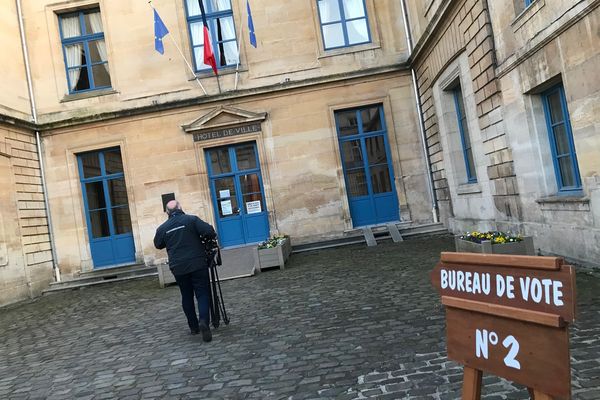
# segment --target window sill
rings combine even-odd
[[[513,29],[513,33],[517,31],[538,12],[545,4],[545,0],[535,0],[518,15],[515,18],[511,23]]]
[[[60,104],[61,103],[80,100],[85,99],[114,94],[118,94],[119,92],[113,89],[101,89],[99,90],[90,91],[88,92],[71,94],[67,95],[60,100]]]
[[[240,66],[239,70],[236,71],[236,67],[229,67],[218,70],[218,76],[222,76],[234,74],[237,72],[247,72],[249,68]],[[200,71],[195,73],[195,77],[187,80],[189,81],[194,81],[196,78],[201,79],[215,77],[214,71],[211,69],[207,70]]]
[[[457,194],[460,195],[474,194],[481,193],[482,191],[480,184],[476,182],[472,183],[470,183],[460,184],[457,188]]]
[[[534,200],[540,205],[542,211],[590,211],[590,199],[582,195],[581,196],[573,195],[555,195],[551,196],[545,197]]]
[[[382,47],[377,43],[370,42],[372,43],[368,43],[359,45],[340,48],[329,50],[322,50],[318,58],[319,59],[327,58],[332,57],[360,52],[378,49]]]

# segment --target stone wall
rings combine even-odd
[[[39,166],[34,136],[30,133],[19,129],[0,125],[0,197],[0,305],[2,305],[36,296],[53,280],[52,260]]]

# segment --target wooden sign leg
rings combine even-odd
[[[549,395],[532,388],[528,388],[531,400],[553,400],[553,397]]]
[[[462,397],[463,400],[480,400],[481,395],[482,377],[482,371],[471,368],[464,366],[464,371]]]

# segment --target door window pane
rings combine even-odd
[[[209,150],[209,154],[212,172],[215,175],[227,173],[231,172],[231,165],[228,148],[218,148],[218,149]]]
[[[226,178],[216,179],[215,184],[216,194],[218,199],[226,199],[230,197],[235,197],[236,194],[234,182],[234,177],[228,177]]]
[[[379,109],[378,107],[374,107],[361,110],[361,115],[363,132],[374,132],[382,130],[381,119]]]
[[[254,144],[246,144],[248,145],[239,146],[235,148],[236,158],[238,171],[239,170],[257,169],[257,163]]]
[[[104,153],[104,158],[106,173],[107,175],[119,173],[123,173],[124,170],[123,167],[120,150],[114,151],[108,151]]]
[[[371,137],[366,139],[365,142],[367,150],[369,165],[383,164],[387,164],[387,157],[385,148],[385,144],[383,135],[379,135],[381,136]]]
[[[80,155],[81,163],[83,171],[84,178],[88,178],[97,177],[101,175],[100,163],[98,153],[86,153]]]
[[[381,166],[370,167],[371,182],[373,190],[373,193],[387,193],[392,191],[390,177],[389,173],[389,169],[387,165],[381,165]]]
[[[222,218],[234,216],[239,214],[240,212],[238,204],[237,197],[234,196],[226,199],[222,199],[218,201],[219,216]]]
[[[345,46],[345,42],[342,24],[340,23],[331,24],[322,26],[324,43],[325,48],[333,48]]]
[[[104,190],[103,181],[97,182],[91,182],[85,184],[88,206],[89,210],[101,209],[106,207],[106,203],[104,195]]]
[[[128,203],[127,191],[124,178],[117,179],[113,179],[108,181],[109,191],[109,195],[111,203],[111,206],[116,206],[129,204]]]
[[[93,238],[99,238],[106,237],[110,236],[109,224],[108,223],[107,210],[102,210],[93,211],[89,212],[90,218],[91,229]]]
[[[349,169],[361,167],[364,165],[361,144],[360,140],[353,140],[351,141],[347,141],[342,143],[342,148],[344,164],[345,168]]]
[[[240,183],[242,191],[242,194],[261,192],[259,178],[257,174],[249,174],[247,175],[240,176]]]
[[[262,199],[262,195],[259,191],[259,193],[255,193],[243,196],[243,200],[246,214],[252,214],[259,213],[264,211]]]
[[[351,197],[364,196],[368,195],[368,190],[365,173],[363,169],[356,169],[358,170],[347,171],[348,192]]]
[[[115,234],[124,234],[132,232],[131,222],[129,208],[127,207],[117,207],[112,209],[113,221],[114,226],[115,230]]]
[[[337,124],[340,137],[341,136],[345,136],[358,134],[358,122],[357,115],[355,111],[344,111],[336,113]]]

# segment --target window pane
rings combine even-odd
[[[231,10],[231,4],[230,0],[204,0],[204,3],[207,14],[208,13],[220,11],[224,11]]]
[[[204,44],[203,28],[203,24],[200,22],[196,23],[192,23],[190,24],[190,28],[192,39],[192,44],[195,46],[200,46]]]
[[[387,193],[392,191],[391,186],[391,182],[389,173],[389,169],[387,165],[382,165],[370,168],[371,182],[373,189],[373,193]]]
[[[259,178],[257,174],[250,174],[246,175],[240,176],[240,182],[242,194],[253,193],[261,192]]]
[[[374,107],[361,110],[361,115],[363,128],[363,132],[371,132],[378,131],[382,130],[382,127],[380,115],[378,107]]]
[[[365,15],[364,0],[343,0],[345,19],[352,19],[366,16]]]
[[[340,137],[341,136],[353,135],[358,134],[358,123],[357,116],[355,111],[345,111],[336,113],[336,118]]]
[[[92,41],[88,41],[89,53],[90,61],[93,63],[97,63],[107,61],[106,47],[104,39]]]
[[[111,202],[111,206],[127,205],[128,203],[127,191],[124,178],[117,179],[112,179],[108,181],[110,202]]]
[[[80,43],[69,45],[65,46],[65,52],[67,67],[74,67],[86,64],[85,54],[83,49],[83,45]]]
[[[322,26],[323,31],[324,43],[325,48],[331,48],[340,47],[345,45],[345,41],[341,22],[336,24],[326,25]]]
[[[210,23],[211,29],[216,29],[216,36],[218,41],[225,41],[229,40],[236,39],[236,35],[233,18],[231,15],[226,17],[213,19],[212,23]]]
[[[339,21],[341,20],[341,15],[340,13],[338,0],[319,0],[318,2],[321,24],[330,22]]]
[[[575,187],[576,183],[575,172],[573,166],[572,159],[569,155],[558,159],[562,182],[563,187]]]
[[[102,24],[101,15],[99,11],[88,13],[84,15],[85,27],[87,34],[95,34],[103,32],[103,28]]]
[[[365,43],[369,41],[369,36],[368,27],[366,19],[359,19],[347,23],[348,39],[350,45],[354,44]]]
[[[73,91],[87,90],[91,88],[88,73],[88,67],[83,67],[81,68],[69,69],[69,78],[71,83],[74,87]]]
[[[112,151],[106,151],[104,154],[104,159],[106,174],[108,175],[118,173],[123,173],[124,170],[121,155],[120,150],[114,150]]]
[[[366,138],[365,142],[367,150],[369,165],[383,164],[387,164],[387,157],[385,149],[384,136],[378,136],[376,137]]]
[[[238,61],[238,50],[236,41],[228,41],[230,42],[220,43],[219,42],[217,56],[218,60],[217,61],[220,66],[236,65]]]
[[[95,87],[107,87],[111,86],[111,82],[109,73],[108,68],[108,63],[101,64],[92,66],[92,73]]]
[[[471,148],[469,148],[466,152],[467,159],[468,163],[468,176],[469,180],[476,180],[476,174],[474,161],[473,157],[473,153]]]
[[[84,178],[88,178],[100,176],[101,174],[100,164],[99,160],[98,153],[87,153],[79,155],[79,156],[83,171]]]
[[[262,199],[262,193],[255,193],[248,195],[244,195],[243,199],[245,208],[246,214],[253,214],[258,213],[264,211],[264,207],[261,205],[263,204]]]
[[[217,148],[209,151],[209,155],[211,164],[212,174],[217,175],[231,172],[231,164],[228,149],[226,148]]]
[[[235,148],[237,167],[238,170],[244,170],[253,169],[257,168],[257,162],[255,153],[255,149],[253,144],[249,144],[241,146]]]
[[[235,197],[236,193],[234,183],[234,177],[229,177],[227,178],[223,178],[215,180],[216,195],[218,199],[227,199],[231,197]]]
[[[564,116],[562,111],[561,100],[559,90],[547,96],[549,107],[551,122],[553,124],[564,121]]]
[[[101,180],[100,182],[91,182],[85,184],[88,206],[88,210],[93,210],[107,207],[106,206],[103,183]]]
[[[79,15],[78,14],[74,15],[65,17],[61,17],[60,22],[61,20],[62,36],[64,39],[81,36],[81,31],[79,19]]]
[[[348,192],[351,197],[364,196],[368,194],[368,190],[366,182],[366,178],[365,173],[363,169],[359,169],[347,172]]]
[[[97,238],[106,237],[110,236],[109,224],[108,223],[107,210],[100,210],[98,211],[90,211],[90,217],[91,229],[93,238]]]
[[[201,14],[199,5],[198,0],[186,0],[188,16],[197,16]],[[206,10],[206,4],[206,0],[203,0],[204,6]]]
[[[212,68],[208,65],[204,63],[204,58],[203,51],[204,53],[204,48],[205,47],[201,46],[199,47],[195,47],[194,50],[196,65],[197,70],[201,70],[209,68]]]
[[[557,155],[568,154],[570,153],[570,149],[569,138],[568,138],[565,124],[561,124],[553,128],[555,140],[556,145]]]
[[[353,141],[342,142],[342,148],[344,164],[346,169],[358,168],[363,166],[363,157],[362,153],[361,144],[359,140],[351,140]]]
[[[122,234],[131,233],[132,229],[129,208],[127,207],[118,207],[112,209],[113,220],[113,224],[115,229],[115,234]]]

